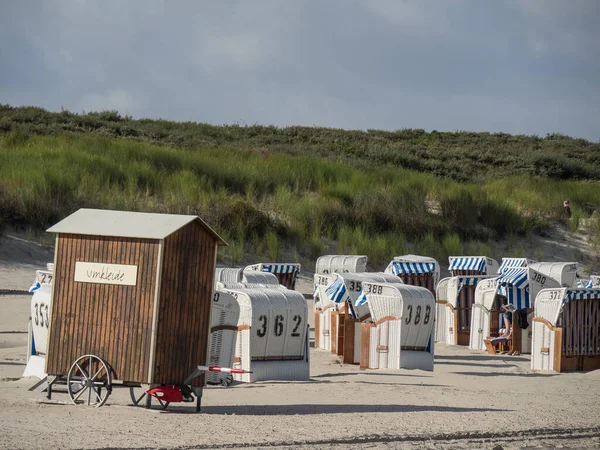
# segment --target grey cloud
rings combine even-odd
[[[68,0],[53,2],[0,2],[0,101],[15,104],[36,104],[56,111],[61,105],[71,110],[114,109],[137,116],[222,123],[236,122],[287,125],[301,124],[365,129],[415,127],[429,129],[495,131],[530,134],[558,132],[598,140],[600,59],[597,3],[593,0],[568,2],[507,0],[503,2],[362,0],[321,2],[241,1],[204,2],[172,1],[87,2]]]

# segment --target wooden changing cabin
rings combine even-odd
[[[83,355],[93,355],[109,365],[114,378],[128,385],[182,384],[196,367],[207,363],[217,247],[226,243],[198,216],[144,213],[90,209],[81,209],[47,230],[57,234],[56,240],[51,314],[46,371],[49,375],[65,376],[77,359]],[[191,381],[191,386],[202,389],[205,376],[199,376]]]

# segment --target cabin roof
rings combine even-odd
[[[47,232],[103,236],[152,239],[163,239],[183,227],[196,220],[211,234],[219,245],[227,245],[223,239],[199,217],[194,215],[181,215],[123,211],[92,209],[82,208],[72,214],[48,229]]]
[[[425,262],[434,263],[437,265],[439,265],[438,261],[435,259],[431,257],[411,254],[405,254],[407,255],[403,255],[394,257],[393,261],[398,262],[410,262],[415,263]]]
[[[460,270],[476,270],[482,272],[486,270],[486,256],[449,256],[449,271]]]

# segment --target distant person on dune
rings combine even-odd
[[[563,203],[563,207],[565,216],[569,219],[570,219],[572,214],[570,204],[568,200],[565,200]]]

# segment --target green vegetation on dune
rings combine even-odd
[[[369,165],[367,159],[353,165],[330,158],[317,158],[310,152],[291,152],[237,145],[197,146],[186,150],[129,139],[57,132],[52,137],[15,130],[0,134],[0,220],[43,229],[81,207],[190,214],[197,214],[223,235],[230,244],[222,257],[230,262],[239,260],[245,251],[273,260],[281,258],[281,244],[296,248],[299,255],[314,258],[326,252],[367,254],[373,268],[381,267],[394,256],[408,251],[430,255],[442,260],[449,255],[464,252],[482,254],[492,253],[484,242],[506,236],[536,232],[562,214],[561,202],[568,197],[578,215],[590,215],[590,205],[600,205],[600,182],[587,180],[564,180],[521,173],[506,177],[494,177],[478,182],[460,182],[431,174],[389,165]],[[8,121],[0,114],[0,128]]]
[[[75,114],[68,111],[54,113],[33,107],[13,107],[0,104],[0,133],[16,132],[26,135],[90,135],[123,138],[195,151],[200,148],[250,148],[259,152],[282,153],[300,156],[317,157],[346,162],[359,167],[369,168],[380,166],[400,167],[428,173],[462,182],[483,182],[489,179],[515,175],[531,175],[561,179],[589,179],[600,180],[600,144],[556,134],[544,137],[530,136],[515,136],[502,133],[442,132],[407,129],[392,131],[369,130],[365,131],[306,127],[243,126],[235,125],[218,126],[189,122],[182,123],[146,119],[134,120],[112,111],[83,114]]]

